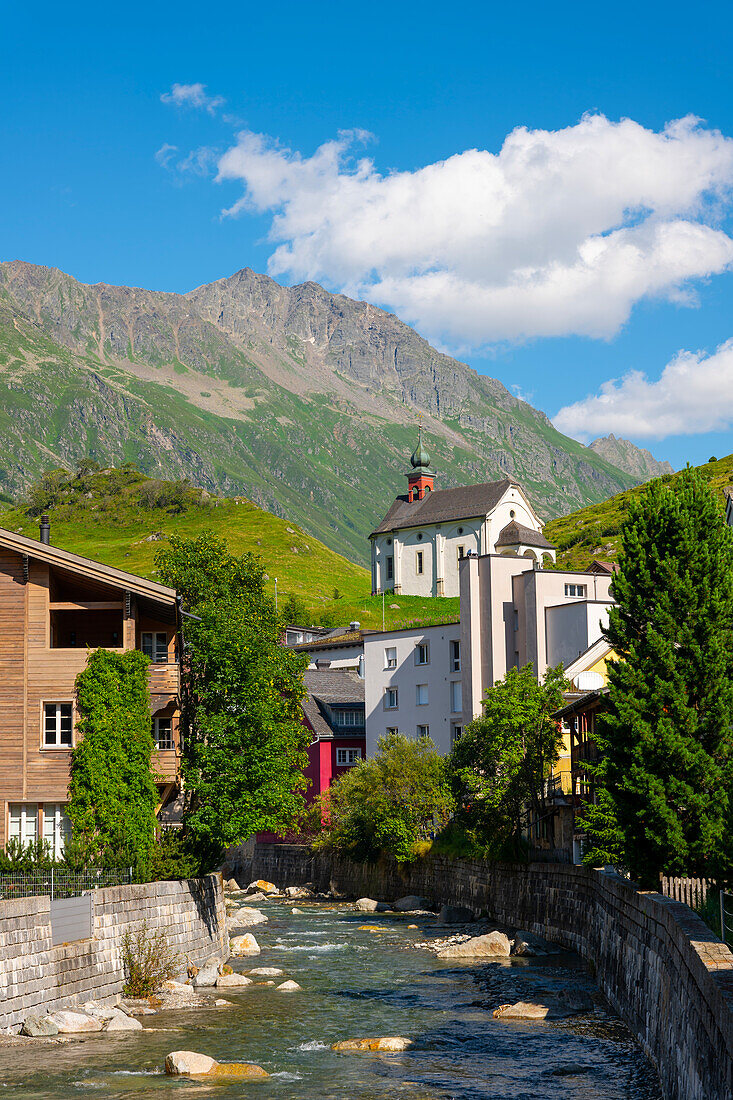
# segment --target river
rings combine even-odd
[[[592,1100],[661,1100],[657,1077],[621,1021],[601,1005],[588,1014],[554,1022],[495,1020],[491,1013],[498,1005],[533,999],[562,988],[597,992],[580,958],[567,952],[542,958],[473,963],[438,960],[432,952],[411,946],[433,935],[430,922],[354,913],[348,905],[295,902],[302,913],[293,915],[289,906],[274,902],[262,906],[270,922],[252,929],[263,951],[257,959],[234,960],[235,968],[245,971],[256,966],[278,967],[303,987],[302,993],[284,993],[263,985],[223,994],[234,1007],[166,1011],[143,1019],[147,1031],[90,1038],[61,1044],[31,1043],[2,1047],[1,1097],[75,1099],[86,1095],[124,1100],[215,1096],[219,1100],[252,1093],[265,1100]],[[272,1074],[265,1082],[215,1084],[163,1076],[165,1054],[176,1049],[192,1049],[225,1061],[252,1061]],[[339,1039],[397,1034],[414,1039],[414,1046],[402,1054],[336,1054],[329,1048]],[[380,925],[379,934],[358,930],[364,923]]]

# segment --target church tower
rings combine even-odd
[[[410,503],[423,500],[427,493],[433,492],[435,472],[430,466],[430,459],[422,443],[422,426],[419,424],[417,448],[410,458],[412,470],[407,473],[408,485],[408,499]]]

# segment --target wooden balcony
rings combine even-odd
[[[179,761],[177,749],[155,750],[151,762],[152,769],[155,775],[161,777],[163,781],[173,782],[178,779]]]
[[[160,663],[151,663],[148,672],[148,678],[153,708],[153,712],[163,707],[167,703],[178,697],[180,690],[180,670],[177,662]]]

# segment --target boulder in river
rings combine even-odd
[[[513,1005],[503,1005],[496,1009],[492,1014],[494,1018],[511,1019],[545,1019],[550,1011],[549,1007],[543,1004],[519,1001]]]
[[[281,969],[273,967],[260,967],[251,969],[248,972],[248,976],[253,977],[271,978],[284,977],[285,972]]]
[[[227,927],[249,927],[268,922],[268,916],[254,907],[243,906],[234,910],[228,915],[227,922]]]
[[[41,1015],[37,1013],[29,1013],[24,1020],[21,1029],[21,1034],[25,1036],[37,1038],[46,1037],[52,1037],[59,1034],[59,1030],[49,1015]]]
[[[175,979],[169,979],[162,982],[160,986],[160,991],[185,996],[191,996],[196,995],[192,985],[174,980]]]
[[[438,916],[439,923],[450,925],[451,924],[462,924],[474,921],[474,914],[472,910],[466,907],[449,905],[446,904],[441,907]]]
[[[510,941],[504,933],[498,931],[494,931],[487,934],[472,938],[466,941],[448,946],[437,952],[440,959],[463,958],[510,957]]]
[[[240,888],[237,882],[233,877],[224,881],[223,886],[224,892],[236,892],[240,890]]]
[[[291,980],[288,980],[277,986],[277,990],[285,992],[292,992],[301,991],[302,987],[296,982]]]
[[[219,977],[219,965],[216,961],[205,965],[199,969],[193,980],[193,984],[196,989],[203,987],[211,987],[216,985],[217,978]]]
[[[512,948],[512,955],[532,957],[550,953],[556,953],[558,948],[541,937],[530,932],[522,931],[517,931]]]
[[[399,899],[394,902],[394,909],[403,912],[412,912],[420,910],[429,910],[429,902],[426,898],[414,895],[408,895]]]
[[[332,1050],[339,1052],[398,1052],[403,1051],[413,1044],[409,1038],[397,1036],[344,1040],[332,1045]]]
[[[354,904],[355,909],[360,912],[377,912],[379,903],[375,900],[365,897],[357,900]]]
[[[266,895],[280,893],[279,888],[274,884],[265,880],[255,880],[249,884],[245,892],[247,894],[251,894],[255,892],[260,892]]]
[[[268,1076],[267,1072],[257,1065],[246,1063],[220,1063],[208,1056],[196,1052],[183,1050],[171,1052],[165,1059],[165,1073],[172,1076],[218,1077],[226,1077],[246,1079],[264,1078]]]
[[[242,988],[253,984],[251,979],[242,974],[234,972],[233,973],[220,975],[216,981],[216,987],[233,989]]]
[[[313,892],[308,886],[290,886],[285,889],[284,893],[287,898],[292,899],[301,899],[310,898]]]
[[[128,1015],[121,1011],[116,1011],[114,1015],[106,1022],[105,1032],[121,1032],[142,1030],[143,1026],[140,1021]]]
[[[231,953],[238,957],[260,955],[260,948],[254,936],[250,932],[243,935],[235,936],[231,939],[230,945]]]
[[[103,1020],[78,1011],[66,1010],[60,1010],[49,1014],[49,1019],[56,1027],[59,1034],[74,1034],[86,1032],[100,1032],[103,1028]]]

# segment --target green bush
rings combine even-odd
[[[122,958],[126,980],[123,992],[128,996],[135,998],[147,998],[157,991],[163,982],[173,977],[181,965],[181,958],[168,944],[166,933],[162,931],[153,932],[148,929],[147,923],[143,922],[142,926],[135,932],[128,932],[124,935],[122,943]]]

